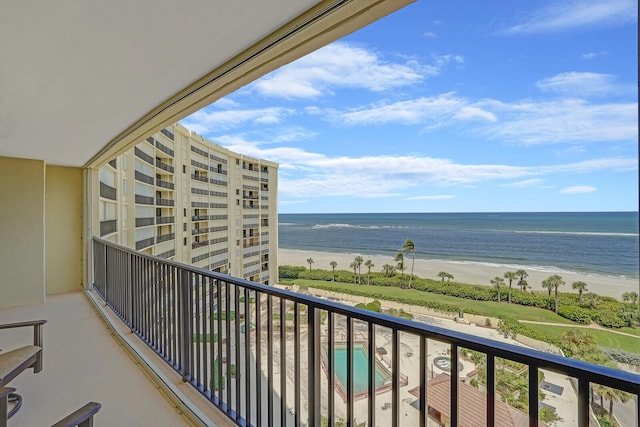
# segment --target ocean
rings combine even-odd
[[[412,239],[416,247],[415,258],[475,263],[488,265],[601,275],[625,278],[638,278],[639,272],[638,212],[575,213],[412,213],[362,214],[279,214],[279,246],[288,249],[390,256],[390,260],[399,250],[406,239]]]

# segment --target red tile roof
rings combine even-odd
[[[464,382],[459,382],[458,391],[459,427],[474,427],[486,425],[486,394],[474,387]],[[446,374],[441,374],[427,382],[427,405],[450,419],[451,412],[450,397],[450,376]],[[510,406],[496,398],[495,405],[495,427],[528,427],[529,423],[528,414]],[[420,394],[420,385],[409,391],[409,393],[419,398]],[[538,426],[545,427],[546,425],[539,422]]]

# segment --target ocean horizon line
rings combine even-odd
[[[600,213],[604,214],[609,213],[630,213],[640,214],[640,211],[626,210],[615,210],[613,211],[607,210],[601,211],[441,211],[425,212],[421,211],[401,212],[279,212],[278,215],[331,215],[335,214],[340,215],[348,215],[352,214],[356,215],[369,214],[373,215],[398,214],[578,214],[583,213],[587,214],[592,213]]]

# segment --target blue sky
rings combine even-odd
[[[235,152],[279,162],[278,200],[280,213],[374,212],[597,211],[638,209],[638,125],[637,2],[628,0],[521,1],[420,1],[274,72],[182,120],[183,124],[206,138]]]

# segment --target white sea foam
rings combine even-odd
[[[387,225],[383,226],[377,225],[360,225],[337,223],[333,223],[331,224],[316,224],[312,226],[312,229],[329,229],[333,228],[342,229],[398,229],[409,228],[404,226],[391,226]]]
[[[515,230],[512,232],[519,234],[542,234],[565,235],[575,235],[598,236],[626,237],[632,237],[637,238],[639,235],[636,233],[624,233],[602,232],[580,232],[558,231],[536,230]]]

